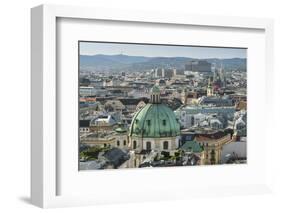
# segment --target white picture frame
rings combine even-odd
[[[129,185],[123,187],[128,189],[126,189],[120,193],[132,193],[125,198],[115,193],[111,195],[99,194],[101,195],[82,195],[70,194],[65,195],[58,192],[59,179],[60,168],[57,161],[60,158],[58,150],[57,113],[58,102],[57,97],[58,88],[60,83],[57,78],[57,22],[59,18],[70,19],[88,20],[113,21],[137,23],[151,23],[168,27],[179,26],[197,26],[209,28],[223,28],[229,30],[251,29],[263,32],[264,50],[264,67],[261,76],[265,77],[262,89],[262,98],[266,98],[265,104],[270,109],[273,104],[273,99],[269,94],[270,89],[273,88],[273,21],[270,19],[264,19],[233,17],[224,17],[182,14],[164,13],[155,13],[144,11],[127,11],[107,9],[66,6],[42,5],[31,9],[31,56],[32,60],[31,65],[31,79],[32,83],[31,92],[31,110],[32,114],[31,119],[31,200],[33,204],[45,208],[66,206],[87,205],[105,203],[128,202],[135,202],[147,200],[175,199],[193,197],[223,195],[234,195],[270,192],[271,190],[270,142],[268,139],[264,145],[267,151],[265,154],[266,158],[266,162],[259,168],[255,168],[256,170],[260,169],[257,174],[263,173],[265,176],[250,184],[250,180],[244,182],[241,180],[235,184],[231,184],[224,182],[213,185],[204,184],[200,187],[192,186],[185,186],[181,189],[176,189],[169,185],[165,191],[161,191],[158,187],[153,188],[154,192],[151,196],[146,196],[143,192],[132,194],[134,192]],[[140,176],[155,175],[149,170],[135,171],[125,172],[128,177],[137,174]],[[198,176],[208,170],[221,170],[221,168],[215,167],[214,168],[206,167],[205,169],[191,169]],[[175,172],[185,176],[187,170],[181,169]],[[159,170],[160,175],[166,175],[169,168],[163,170]],[[269,128],[265,129],[266,138],[270,139]],[[165,196],[163,192],[168,192],[173,195]],[[253,154],[257,148],[251,147]],[[247,166],[242,169],[247,174]],[[264,112],[264,108],[260,108],[260,112]],[[269,109],[268,115],[272,113]],[[91,176],[96,175],[92,172]],[[271,119],[269,116],[265,119]],[[124,171],[118,171],[119,174]],[[72,190],[76,190],[74,186]],[[83,174],[86,176],[90,174]]]

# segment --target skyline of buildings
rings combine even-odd
[[[106,67],[110,63],[108,58],[92,62],[87,72],[80,67],[79,73],[80,91],[79,115],[80,119],[80,170],[97,169],[156,167],[203,165],[233,163],[247,163],[247,92],[247,73],[244,68],[239,69],[239,65],[232,69],[230,65],[226,70],[221,63],[211,63],[204,60],[180,61],[180,65],[169,60],[155,61],[147,61],[142,58],[140,63],[129,69],[125,66],[118,65],[126,59],[118,57],[110,66],[110,70]],[[132,49],[138,45],[130,44]],[[150,48],[158,45],[146,45]],[[105,66],[100,66],[102,60]]]

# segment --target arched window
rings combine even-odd
[[[135,141],[133,141],[133,149],[136,149],[137,147],[137,142]]]
[[[126,140],[124,140],[123,143],[124,147],[126,144]]]
[[[163,149],[166,150],[170,147],[169,146],[168,141],[164,141],[163,144]]]
[[[120,142],[121,141],[117,140],[117,146],[120,146]]]
[[[151,149],[151,142],[147,141],[149,142],[146,142],[146,150],[150,151]]]
[[[166,126],[166,120],[161,121],[163,122],[163,126]]]

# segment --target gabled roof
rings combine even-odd
[[[199,153],[203,151],[204,150],[202,146],[198,143],[195,141],[188,141],[186,142],[178,149],[186,151],[191,151],[195,153]]]
[[[148,99],[146,98],[120,98],[118,99],[123,105],[127,106],[125,105],[137,105],[140,101],[144,101],[146,104],[148,101]]]
[[[105,152],[103,156],[115,167],[117,167],[121,165],[125,160],[127,156],[127,154],[125,152],[120,149],[116,148],[113,148]]]

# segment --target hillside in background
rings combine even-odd
[[[183,69],[186,63],[192,60],[199,60],[195,58],[181,57],[154,57],[134,56],[130,56],[121,54],[117,55],[104,55],[98,54],[100,55],[91,55],[93,56],[85,55],[80,55],[80,70],[85,71],[144,71],[152,69],[157,67],[164,68],[172,68]],[[219,67],[222,65],[226,71],[233,70],[237,70],[246,71],[246,59],[242,58],[219,59],[215,58],[211,58],[207,59],[200,59],[202,60],[206,60],[211,63],[215,64]]]

